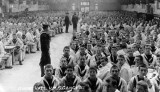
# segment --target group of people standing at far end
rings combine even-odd
[[[74,13],[74,15],[72,17],[73,31],[77,31],[77,26],[79,18],[78,17],[76,13]],[[68,33],[69,26],[71,23],[69,16],[69,13],[66,13],[65,19],[66,33]]]

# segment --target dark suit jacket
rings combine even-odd
[[[65,25],[69,25],[70,24],[70,20],[68,16],[65,16]]]
[[[49,51],[50,47],[50,35],[49,34],[44,32],[45,33],[42,33],[40,37],[41,49],[42,53],[41,56],[40,65],[43,66],[47,64],[50,64],[51,62]]]
[[[74,15],[73,15],[72,19],[72,23],[76,25],[78,22],[78,17]]]

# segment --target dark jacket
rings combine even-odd
[[[65,25],[69,25],[70,24],[70,20],[68,16],[65,16]]]
[[[41,57],[40,65],[42,66],[48,64],[50,64],[51,63],[49,51],[50,47],[50,35],[48,33],[44,32],[43,32],[40,37],[41,49],[42,52]]]
[[[77,25],[78,21],[78,17],[75,15],[72,16],[72,21],[73,25]]]

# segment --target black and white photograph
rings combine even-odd
[[[0,0],[0,92],[160,92],[160,0]]]

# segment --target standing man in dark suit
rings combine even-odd
[[[74,15],[72,17],[73,31],[76,32],[77,30],[78,17],[75,12]]]
[[[65,20],[66,31],[64,32],[68,33],[69,25],[70,24],[69,13],[66,13]]]
[[[50,53],[49,51],[50,47],[50,36],[48,28],[50,26],[46,25],[43,25],[43,32],[42,32],[40,37],[41,49],[42,52],[41,57],[40,63],[41,73],[41,77],[45,76],[44,75],[44,66],[48,64],[51,64]]]

